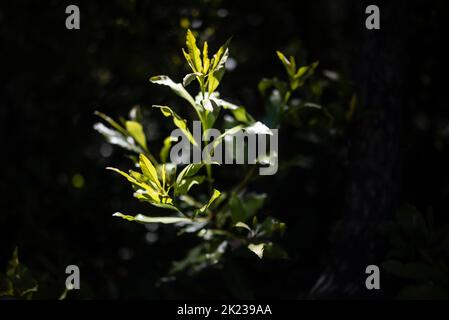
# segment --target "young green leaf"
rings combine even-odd
[[[262,224],[257,226],[256,231],[258,237],[263,237],[268,238],[272,237],[275,233],[277,233],[281,235],[285,232],[286,226],[286,224],[270,216],[266,218]]]
[[[246,210],[243,204],[242,200],[237,194],[233,193],[230,200],[231,218],[233,223],[236,224],[240,222],[246,222],[248,217],[247,214]]]
[[[142,189],[147,189],[147,187],[151,187],[142,182],[140,182],[135,178],[128,174],[116,168],[110,167],[106,167],[107,170],[115,171],[116,172],[123,176],[130,182],[134,185]]]
[[[255,121],[253,117],[248,113],[244,107],[239,107],[239,108],[232,110],[231,111],[231,112],[236,120],[242,123],[247,124],[253,123]]]
[[[196,174],[204,165],[204,163],[193,163],[195,164],[190,164],[185,167],[178,175],[177,179],[176,180],[176,186],[182,185],[181,184],[183,179],[190,177]]]
[[[244,126],[242,125],[238,125],[230,129],[224,130],[226,131],[216,138],[214,140],[212,144],[212,148],[210,150],[212,155],[212,151],[222,142],[225,137],[229,135],[233,135],[244,128]]]
[[[214,92],[210,97],[209,99],[219,107],[222,107],[227,110],[230,110],[236,120],[243,123],[247,124],[252,123],[254,122],[254,118],[246,111],[245,107],[236,105],[225,100],[218,98],[218,92]]]
[[[282,52],[278,51],[276,51],[278,57],[284,66],[289,76],[292,77],[294,76],[296,70],[295,69],[295,62],[293,56],[289,61]]]
[[[188,73],[183,79],[183,86],[186,87],[197,77],[201,76],[203,74],[199,73]]]
[[[238,223],[234,224],[234,227],[241,228],[248,230],[252,235],[253,231],[247,224],[240,221],[241,222],[236,222]]]
[[[107,127],[102,123],[97,123],[94,125],[94,129],[104,136],[106,140],[111,144],[116,145],[127,150],[137,153],[141,153],[145,151],[142,148],[135,144],[135,141],[127,138],[129,136],[124,135],[120,132],[116,130]]]
[[[140,189],[144,190],[146,195],[153,201],[160,201],[160,193],[155,190],[155,186],[151,186],[145,182],[141,180],[138,180],[138,176],[136,176],[136,172],[132,171],[131,172],[132,176],[118,169],[110,167],[108,167],[105,169],[114,171],[125,177],[128,181],[138,189]]]
[[[146,185],[148,185],[150,186],[152,190],[154,190],[155,199],[158,199],[160,191],[161,192],[162,191],[158,184],[147,176],[142,173],[131,170],[129,170],[129,175],[137,181]]]
[[[263,205],[266,198],[266,194],[261,194],[251,193],[243,197],[239,196],[234,193],[231,197],[230,201],[231,215],[232,220],[234,224],[241,222],[245,222],[252,218]]]
[[[209,68],[210,64],[210,60],[208,56],[208,45],[207,41],[205,41],[203,47],[203,51],[202,55],[203,59],[203,73],[206,74],[208,73]]]
[[[244,201],[244,206],[246,210],[248,219],[255,216],[258,211],[263,207],[265,200],[267,198],[267,194],[250,193],[245,196]]]
[[[270,79],[266,79],[264,78],[259,82],[258,87],[260,93],[264,96],[266,95],[269,90],[273,87],[279,91],[281,97],[285,97],[289,89],[289,84],[276,78]]]
[[[217,65],[213,70],[213,71],[209,73],[208,82],[208,90],[209,94],[215,91],[217,87],[218,87],[223,76],[225,71],[225,65],[226,61],[228,58],[229,54],[229,50],[227,48]]]
[[[178,138],[170,136],[166,138],[165,137],[162,149],[160,151],[160,156],[161,162],[165,163],[167,160],[171,146],[172,142],[176,142]]]
[[[196,146],[198,144],[197,143],[187,127],[186,120],[183,119],[173,111],[170,107],[166,106],[153,105],[153,107],[158,108],[159,108],[164,116],[169,117],[171,116],[175,125],[176,126],[180,129],[192,144]]]
[[[147,224],[151,223],[155,223],[170,224],[182,222],[187,222],[191,221],[191,219],[184,217],[151,217],[140,214],[134,215],[136,216],[126,215],[119,212],[117,212],[112,215],[129,221],[135,221],[141,223]]]
[[[292,76],[290,81],[291,81],[290,85],[293,91],[294,90],[303,85],[306,80],[311,76],[312,76],[319,63],[315,62],[308,66],[306,66],[300,67],[298,71]]]
[[[214,56],[211,62],[210,70],[208,74],[208,90],[209,94],[213,93],[218,86],[224,74],[225,70],[225,64],[227,60],[229,55],[229,51],[228,47],[230,40],[229,38],[224,45],[220,47],[216,54]]]
[[[153,164],[151,162],[144,154],[140,154],[139,157],[139,164],[143,174],[150,179],[150,181],[154,182],[159,189],[163,189],[158,178],[157,171]]]
[[[213,105],[211,101],[211,100],[206,98],[206,99],[203,100],[203,106],[207,111],[212,112],[214,111]]]
[[[214,188],[213,193],[207,204],[204,205],[204,206],[199,209],[195,211],[195,215],[202,214],[206,211],[215,200],[220,197],[221,193],[221,192],[215,189]]]
[[[124,135],[127,136],[128,134],[125,128],[124,128],[119,124],[111,118],[105,114],[98,111],[95,111],[94,114],[100,117],[115,129]]]
[[[135,105],[129,112],[129,116],[130,120],[135,121],[139,123],[142,123],[143,117],[142,113],[141,108],[139,105]]]
[[[204,182],[205,178],[204,174],[199,176],[191,177],[183,179],[180,184],[176,185],[175,191],[175,195],[183,195],[187,193],[194,185],[198,185]]]
[[[173,265],[173,267],[170,272],[170,275],[173,275],[179,272],[183,271],[187,271],[194,274],[201,271],[210,266],[217,264],[222,258],[228,246],[228,240],[219,240],[217,241],[210,241],[204,242],[195,247],[189,251],[186,257],[180,261],[176,261]]]
[[[126,129],[134,140],[141,146],[147,151],[147,147],[146,138],[141,124],[135,121],[126,121]]]
[[[173,201],[170,197],[166,196],[166,197],[159,195],[159,198],[156,200],[154,200],[149,197],[148,197],[146,192],[138,192],[138,191],[134,193],[134,197],[141,201],[146,202],[152,205],[160,208],[167,209],[175,211],[182,213],[174,204],[173,206]]]
[[[263,258],[264,249],[265,245],[264,243],[259,243],[261,244],[250,244],[248,245],[248,249],[252,251],[254,253],[261,259]]]
[[[289,255],[288,254],[284,249],[277,245],[272,243],[273,242],[269,242],[264,245],[263,254],[263,258],[276,259],[289,259]]]
[[[186,39],[186,43],[188,55],[193,66],[193,71],[201,73],[202,71],[202,64],[200,54],[201,54],[196,44],[196,40],[194,35],[193,34],[190,29],[188,31],[187,29]]]
[[[300,78],[304,81],[305,80],[312,75],[319,63],[318,61],[315,62],[311,64],[312,65],[300,67],[294,76],[296,78]]]
[[[161,173],[162,179],[162,188],[165,190],[167,175],[166,169],[166,165],[164,164],[162,164],[159,168]]]
[[[167,76],[163,75],[159,75],[161,76],[154,76],[150,78],[150,82],[157,84],[164,85],[169,87],[179,96],[183,98],[189,102],[193,107],[197,108],[195,101],[193,98],[180,83],[176,83]]]

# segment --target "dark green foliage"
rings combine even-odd
[[[8,263],[5,273],[3,274],[0,273],[0,299],[25,299],[27,300],[32,299],[33,295],[38,289],[38,285],[33,278],[29,269],[25,266],[19,262],[18,248],[16,248],[11,259]]]
[[[435,225],[433,214],[430,209],[425,216],[412,205],[407,204],[402,206],[397,212],[395,223],[391,232],[391,248],[388,253],[388,261],[383,263],[383,268],[388,272],[404,280],[404,285],[398,294],[398,298],[405,299],[449,299],[449,225]]]

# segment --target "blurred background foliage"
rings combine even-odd
[[[58,298],[64,290],[65,266],[76,263],[81,269],[81,290],[69,293],[68,298],[306,298],[327,265],[332,245],[332,234],[344,212],[353,129],[366,114],[357,104],[354,76],[364,12],[350,1],[220,1],[216,0],[176,1],[113,0],[108,2],[78,1],[81,12],[81,30],[71,32],[64,27],[66,2],[3,1],[0,7],[0,36],[2,43],[0,102],[1,129],[5,145],[0,186],[2,212],[0,216],[0,272],[5,273],[15,247],[19,248],[20,262],[27,266],[40,288],[33,297]],[[161,146],[167,129],[160,115],[148,108],[153,104],[167,104],[176,99],[170,92],[150,85],[148,80],[151,75],[166,74],[179,82],[187,71],[180,52],[187,27],[193,30],[215,50],[228,36],[233,36],[227,70],[220,91],[223,97],[232,97],[234,103],[243,103],[255,118],[263,116],[265,99],[257,90],[261,78],[283,77],[284,71],[276,56],[276,50],[295,56],[300,65],[320,61],[319,68],[300,94],[304,100],[323,105],[333,118],[332,127],[293,115],[280,136],[281,169],[276,176],[251,185],[251,190],[268,193],[264,210],[289,225],[281,243],[292,259],[260,262],[258,258],[229,260],[222,266],[194,276],[185,275],[174,282],[161,282],[173,260],[181,259],[194,240],[176,241],[175,231],[169,226],[145,226],[123,222],[110,216],[115,211],[139,212],[143,207],[130,196],[126,185],[104,170],[110,163],[127,168],[129,160],[103,140],[92,128],[95,121],[94,110],[100,110],[117,119],[137,104],[144,110],[148,142]],[[449,114],[445,92],[448,81],[447,66],[447,49],[440,46],[445,37],[440,33],[445,19],[444,1],[401,4],[393,14],[402,17],[404,33],[399,42],[405,54],[403,58],[401,110],[399,191],[395,198],[396,204],[410,202],[422,212],[432,209],[434,223],[441,226],[447,223],[449,184],[448,167]],[[393,250],[402,241],[396,240],[382,252],[389,275],[385,277],[380,297],[394,297],[404,293],[404,286],[415,285],[424,290],[411,292],[420,297],[445,296],[448,275],[434,276],[447,270],[447,249],[431,253],[433,264],[411,251]],[[409,262],[428,264],[440,271],[429,271],[424,266],[412,277],[400,267]],[[447,243],[447,233],[426,228],[426,242]],[[392,211],[384,234],[400,235],[395,223],[395,215]],[[412,247],[416,237],[408,234],[406,242]],[[436,294],[425,289],[439,282]],[[239,176],[229,176],[229,184],[239,180]]]

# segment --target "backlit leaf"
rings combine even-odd
[[[183,86],[186,87],[198,76],[200,76],[203,74],[199,73],[190,73],[186,75],[183,79]]]
[[[178,127],[188,139],[192,144],[196,146],[197,144],[193,136],[190,132],[187,126],[187,121],[183,119],[170,108],[171,107],[165,106],[153,105],[153,107],[158,108],[160,109],[164,116],[169,117],[171,116],[176,127]]]
[[[178,175],[176,182],[177,185],[180,185],[183,179],[194,175],[204,166],[204,163],[193,163],[195,164],[190,164],[185,167]]]
[[[205,176],[201,175],[199,176],[191,177],[183,179],[176,187],[175,190],[175,195],[182,195],[187,193],[194,185],[198,185],[204,182],[205,178]]]
[[[157,171],[153,164],[151,162],[144,154],[140,154],[139,157],[139,164],[143,174],[156,184],[161,190],[163,188],[162,187],[158,178]]]
[[[115,212],[113,216],[122,218],[129,221],[134,221],[145,224],[154,223],[171,224],[181,222],[186,222],[191,221],[191,219],[184,217],[151,217],[140,214],[134,215],[136,216],[126,215],[119,212]]]
[[[207,204],[206,204],[202,207],[196,211],[196,214],[201,214],[205,212],[216,199],[220,197],[221,193],[221,192],[215,189],[214,188],[213,193]]]
[[[178,83],[176,83],[167,76],[163,75],[159,75],[161,76],[155,76],[150,78],[150,81],[157,84],[164,85],[169,87],[179,96],[183,98],[189,102],[190,104],[196,108],[196,106],[195,102],[193,98],[187,91],[183,86],[182,84]]]
[[[135,121],[126,121],[126,129],[136,142],[146,150],[147,150],[146,138],[144,132],[143,128],[141,124]]]
[[[266,245],[263,243],[259,243],[261,244],[250,244],[248,245],[248,249],[252,251],[254,253],[261,259],[263,258],[264,246]]]
[[[163,163],[165,163],[167,160],[170,150],[172,142],[176,142],[178,138],[170,136],[164,139],[164,144],[161,150],[160,151],[160,158]]]
[[[107,127],[102,123],[97,123],[94,125],[94,129],[104,136],[107,141],[111,144],[116,145],[127,150],[137,153],[140,153],[144,151],[142,148],[135,144],[135,141],[118,131]]]
[[[196,40],[194,35],[193,34],[190,29],[187,32],[186,37],[186,41],[187,51],[194,68],[193,69],[194,72],[202,72],[202,64],[200,54],[201,54],[196,44]]]

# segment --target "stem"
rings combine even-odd
[[[212,196],[213,184],[212,173],[212,169],[210,164],[206,164],[207,177],[209,188],[209,192]],[[205,137],[205,135],[208,129],[209,129],[207,123],[207,114],[206,116],[207,111],[205,111],[204,116],[205,114],[205,119],[201,121],[202,125],[203,133],[203,140]],[[203,94],[203,102],[204,100],[204,90],[203,86],[201,86]]]
[[[242,181],[231,191],[226,200],[220,208],[216,210],[211,218],[211,222],[212,220],[215,224],[216,215],[217,216],[223,211],[227,209],[230,204],[231,196],[232,193],[239,193],[249,182],[253,177],[256,170],[256,166],[252,166]]]
[[[207,177],[209,185],[209,191],[211,195],[212,193],[213,185],[212,172],[212,168],[210,164],[206,164]]]
[[[205,98],[205,88],[204,77],[201,77],[199,82],[200,84],[202,95],[203,101]]]
[[[147,156],[152,163],[157,166],[159,163],[155,157],[151,154],[147,147],[139,143],[133,138],[138,144],[143,151],[144,155]]]
[[[287,104],[291,96],[292,92],[292,90],[291,92],[290,90],[286,92],[284,99],[284,103]]]
[[[255,172],[256,168],[256,166],[252,166],[251,168],[242,181],[234,188],[233,192],[238,193],[246,186],[253,176]]]
[[[204,205],[203,204],[199,202],[192,197],[186,194],[180,196],[180,200],[183,201],[189,205],[195,207],[199,209],[200,208]]]
[[[282,119],[285,108],[284,108],[287,104],[290,99],[292,92],[291,90],[288,90],[285,94],[283,101],[283,105],[281,109],[280,109],[278,113],[275,122],[276,120],[276,125],[280,123]]]
[[[209,192],[212,196],[213,184],[212,171],[212,167],[211,164],[206,164],[207,177],[209,188]],[[207,128],[207,126],[205,122],[203,124],[203,131],[206,132]],[[210,155],[208,155],[207,161],[210,161]]]
[[[153,155],[147,150],[145,151],[146,155],[155,166],[158,166],[159,164],[159,163]]]

